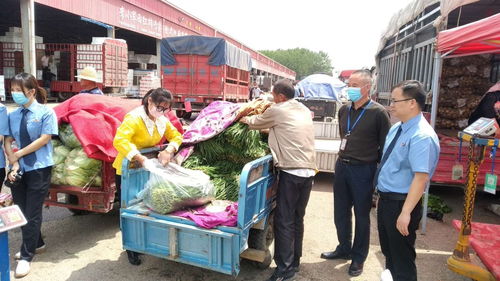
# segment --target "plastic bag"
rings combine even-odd
[[[209,176],[200,171],[187,169],[180,166],[174,163],[169,163],[165,168],[160,164],[157,159],[146,161],[145,168],[150,171],[150,178],[146,184],[145,189],[138,194],[138,198],[143,200],[144,204],[155,212],[162,214],[166,214],[183,208],[192,207],[203,205],[214,199],[214,187],[210,180]]]

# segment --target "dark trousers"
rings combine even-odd
[[[21,259],[31,261],[34,257],[36,248],[43,246],[44,244],[41,233],[42,215],[43,204],[48,192],[50,184],[52,166],[44,168],[23,173],[20,185],[11,189],[14,203],[18,205],[26,218],[28,223],[21,228],[22,232]]]
[[[3,184],[5,180],[6,174],[5,168],[0,168],[0,192],[1,192]]]
[[[293,175],[283,171],[279,172],[277,199],[277,205],[275,209],[274,220],[275,248],[274,260],[277,266],[277,271],[281,274],[285,274],[291,271],[293,267],[299,265],[302,254],[302,248],[304,228],[304,223],[303,219],[305,214],[306,207],[309,199],[314,177],[301,177]]]
[[[368,255],[370,235],[370,212],[372,204],[373,186],[373,179],[376,169],[376,163],[370,164],[351,165],[343,162],[339,159],[336,164],[335,170],[334,191],[334,218],[339,244],[336,249],[344,254],[351,254],[352,260],[362,264]],[[355,224],[355,231],[354,240],[352,243],[352,209],[354,206]]]
[[[402,209],[404,202],[403,200],[393,200],[385,199],[381,196],[379,200],[377,213],[378,229],[381,249],[386,259],[386,268],[390,270],[394,281],[417,281],[417,271],[415,263],[416,254],[415,249],[416,231],[422,216],[422,209],[418,203],[411,213],[410,223],[408,227],[409,235],[404,237],[395,226]]]

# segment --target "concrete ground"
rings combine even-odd
[[[22,280],[48,280],[52,281],[65,280],[83,281],[90,280],[175,280],[189,281],[214,280],[220,281],[229,280],[264,280],[272,274],[274,263],[269,269],[263,270],[257,269],[249,262],[243,260],[240,273],[237,278],[203,269],[150,256],[142,256],[143,264],[139,266],[130,265],[122,248],[121,235],[119,227],[119,215],[117,211],[106,214],[96,214],[81,216],[73,216],[67,209],[52,207],[44,210],[45,215],[42,229],[47,245],[47,251],[36,256],[32,266],[32,272]],[[319,173],[316,179],[307,210],[304,246],[301,270],[297,275],[297,280],[378,280],[383,269],[384,258],[380,251],[376,223],[376,210],[372,209],[370,216],[372,220],[370,250],[363,274],[351,279],[347,273],[349,262],[324,260],[319,257],[321,252],[334,249],[337,244],[336,232],[333,223],[333,213],[332,174]],[[454,248],[458,234],[451,225],[451,219],[461,219],[463,194],[460,188],[440,187],[433,187],[431,192],[440,196],[453,208],[453,212],[444,216],[444,223],[428,219],[427,233],[417,235],[417,263],[419,280],[427,281],[461,281],[470,280],[447,270],[446,261]],[[476,202],[474,221],[500,224],[500,217],[484,209],[489,203],[500,202],[499,198],[488,194],[479,193]],[[11,257],[18,251],[21,239],[19,229],[9,232]],[[15,268],[15,261],[11,259],[11,270]],[[478,261],[477,257],[473,256],[473,260]]]

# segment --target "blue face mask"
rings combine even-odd
[[[347,93],[349,100],[353,101],[354,102],[358,101],[362,96],[361,92],[361,88],[357,87],[348,87],[347,89]]]
[[[24,105],[28,103],[29,101],[29,99],[25,96],[23,92],[11,92],[12,96],[15,103],[19,105]]]

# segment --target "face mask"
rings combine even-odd
[[[156,106],[152,105],[154,106],[149,106],[148,108],[149,114],[155,118],[159,118],[159,117],[163,116],[164,113],[163,112],[159,112],[156,110]]]
[[[357,87],[349,87],[348,89],[347,87],[347,92],[349,100],[350,100],[354,102],[358,101],[362,96],[361,92],[361,88]]]
[[[29,99],[25,96],[23,92],[11,92],[12,96],[15,103],[19,105],[24,105],[28,103],[29,101]]]

